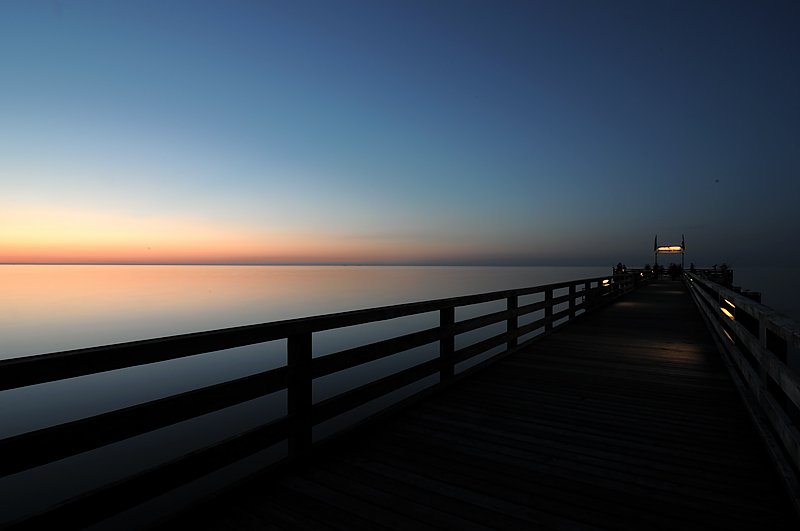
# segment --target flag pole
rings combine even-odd
[[[657,256],[657,235],[656,233],[654,240],[654,249],[653,247],[654,254],[654,270],[658,268],[655,267],[656,266],[658,265]]]

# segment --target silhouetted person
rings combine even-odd
[[[729,268],[729,266],[724,262],[720,267],[721,280],[721,284],[727,287],[732,287],[733,281],[733,272]]]
[[[680,275],[681,271],[680,265],[673,263],[669,266],[668,270],[668,274],[672,280],[677,280]]]

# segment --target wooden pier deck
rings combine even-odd
[[[704,323],[681,281],[661,280],[642,287],[615,304],[595,312],[424,401],[339,442],[336,447],[285,473],[261,476],[167,523],[170,528],[180,524],[199,529],[738,529],[799,529],[796,515]]]

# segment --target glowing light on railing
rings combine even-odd
[[[661,246],[657,248],[658,253],[659,252],[679,252],[683,250],[684,249],[680,246]]]
[[[726,303],[731,307],[735,309],[736,307],[732,302],[727,299],[723,299],[725,303]]]
[[[734,318],[733,314],[729,312],[726,308],[722,307],[720,307],[720,310],[727,316],[732,320],[734,320]]]
[[[723,332],[728,339],[731,343],[734,343],[734,341],[732,337],[730,336],[726,330],[723,330]]]

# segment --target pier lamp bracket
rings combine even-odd
[[[685,239],[683,235],[680,245],[663,245],[659,246],[657,240],[657,234],[654,241],[654,263],[658,265],[658,254],[681,254],[681,267],[684,268],[685,250]]]

